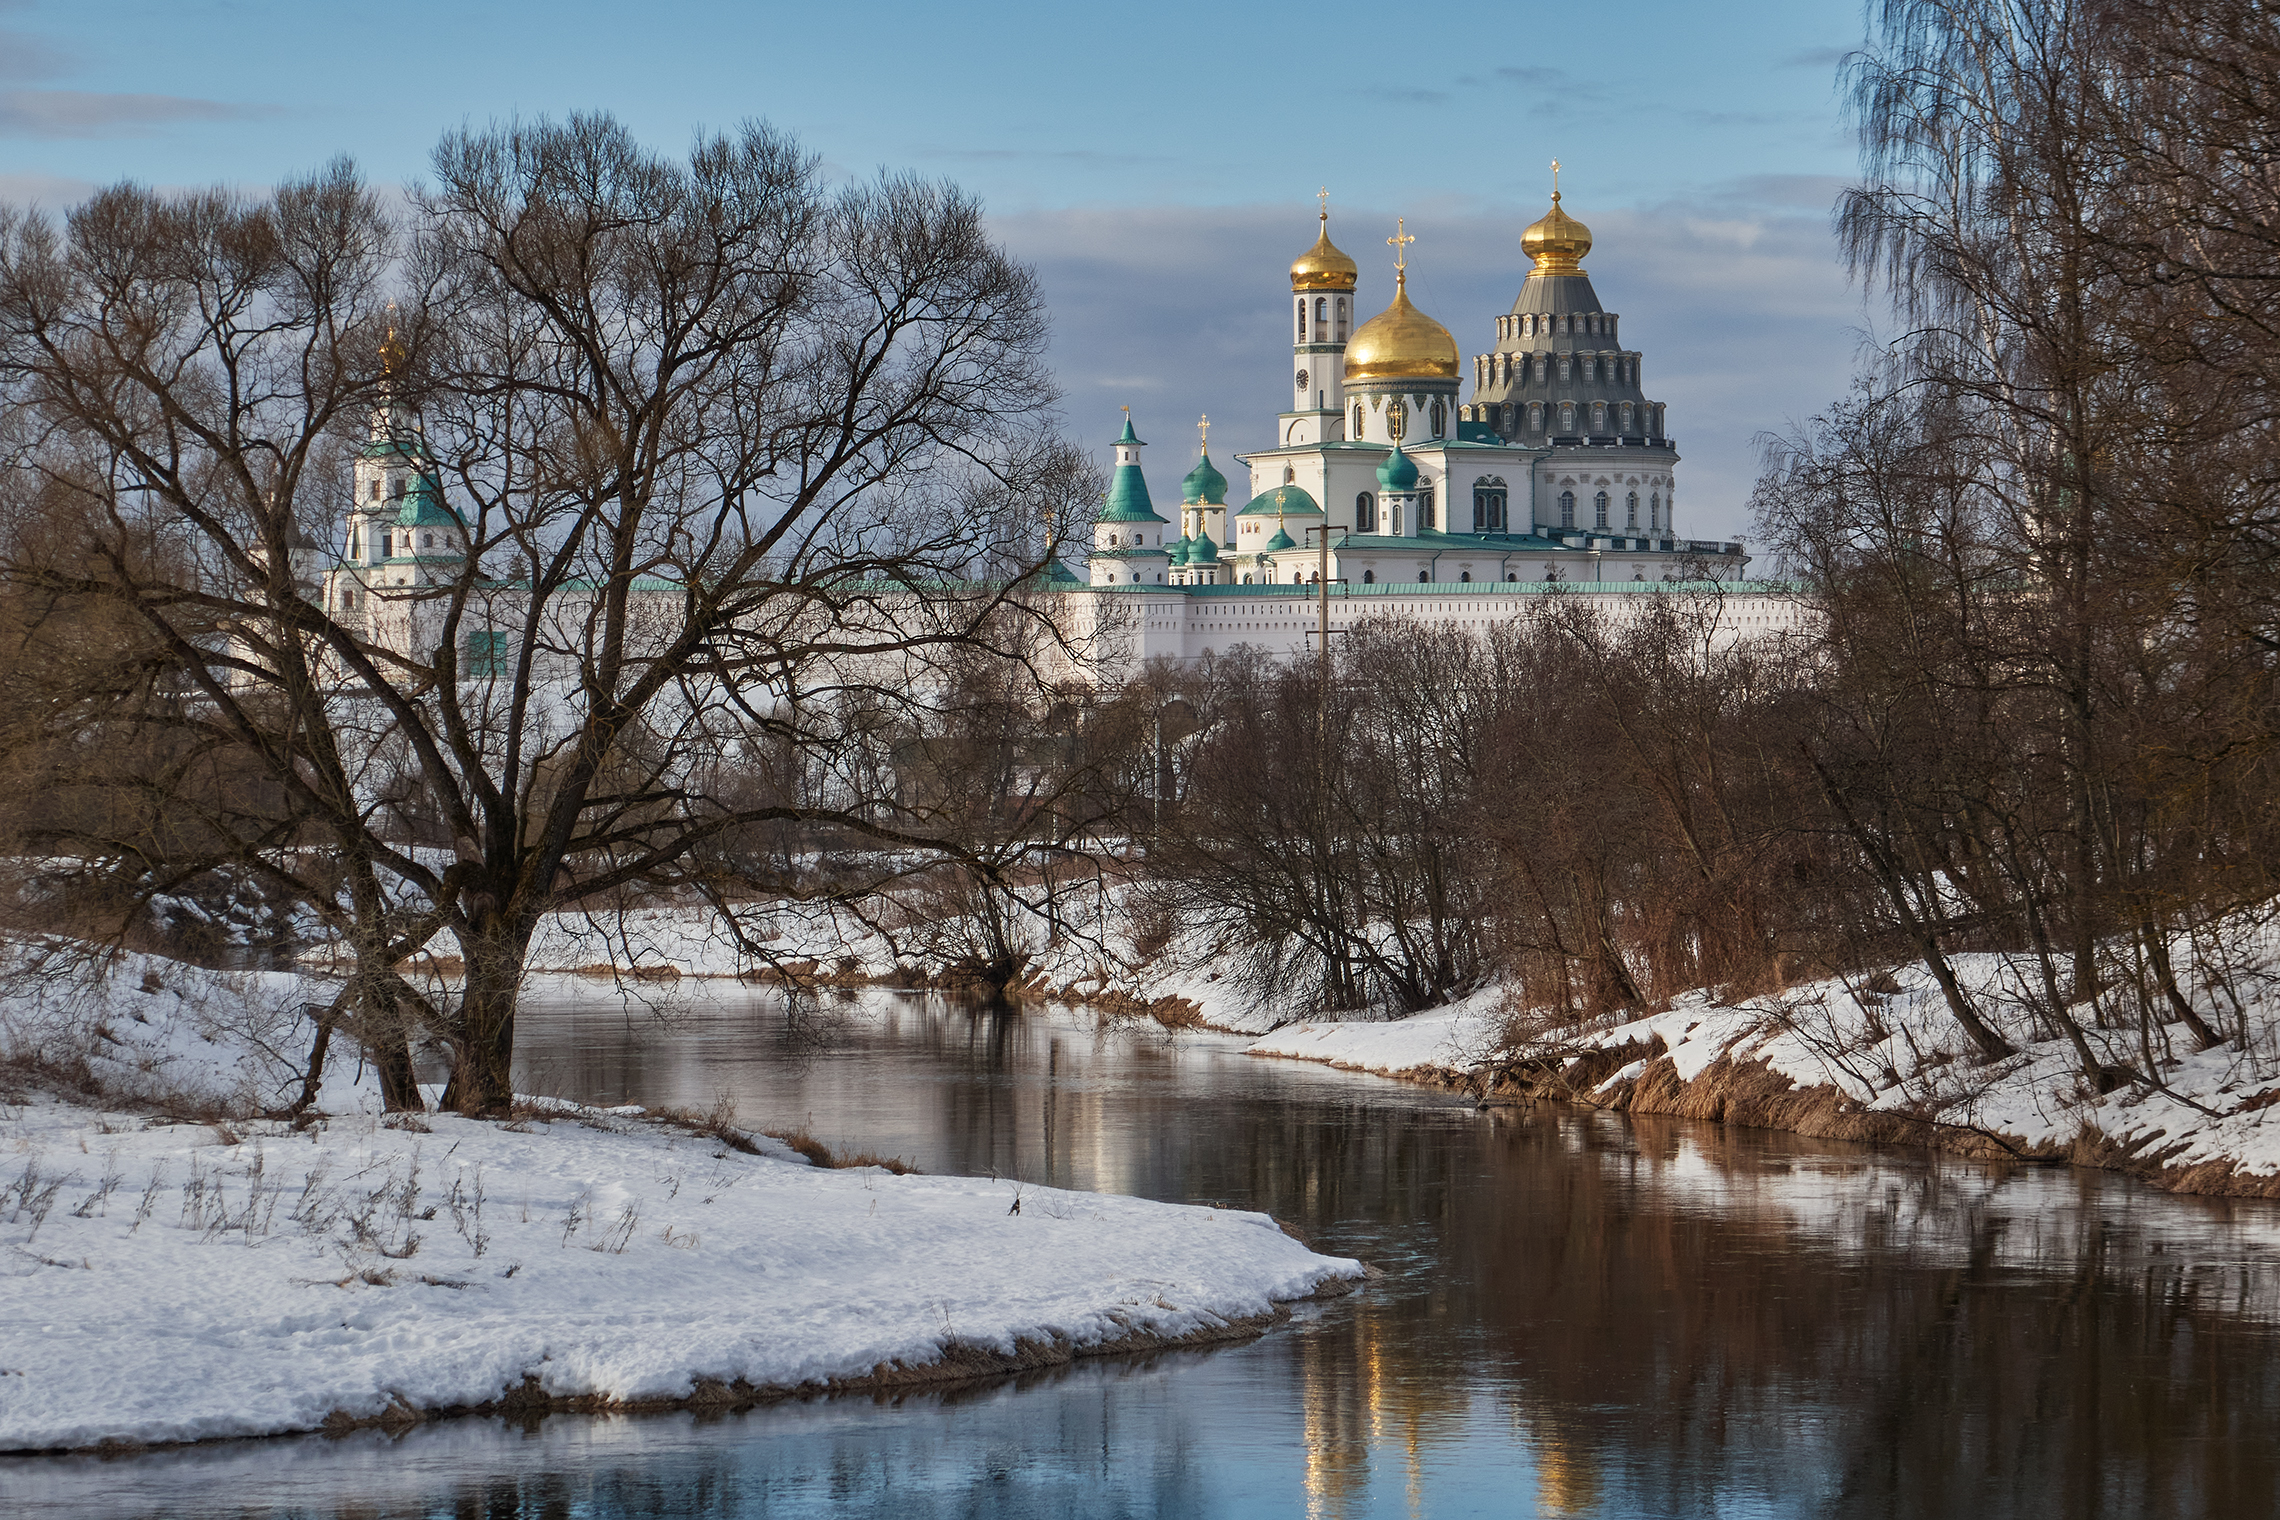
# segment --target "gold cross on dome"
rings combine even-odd
[[[1199,416],[1199,439],[1204,452],[1208,451],[1208,434],[1209,422],[1207,414]]]
[[[1318,192],[1318,199],[1320,203],[1320,216],[1322,221],[1327,222],[1327,190],[1325,185]]]
[[[1396,265],[1397,271],[1405,271],[1406,265],[1405,259],[1406,245],[1416,242],[1415,237],[1405,234],[1405,218],[1397,217],[1397,235],[1387,240],[1389,246],[1395,246],[1397,251]]]
[[[1556,158],[1551,161],[1551,168],[1554,182],[1553,189],[1553,196],[1556,201],[1559,197],[1558,178],[1561,166]]]

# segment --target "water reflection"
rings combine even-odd
[[[2273,1514],[2280,1412],[2280,1237],[2272,1207],[2164,1197],[2102,1177],[2041,1168],[1985,1169],[1709,1126],[1547,1110],[1480,1113],[1418,1090],[1244,1056],[1225,1038],[1096,1032],[1082,1017],[969,1012],[940,1002],[869,997],[792,1007],[764,996],[732,996],[672,1009],[670,1035],[587,995],[534,1007],[525,1038],[532,1082],[599,1100],[707,1104],[727,1090],[747,1123],[807,1123],[819,1137],[906,1155],[922,1166],[1263,1208],[1388,1273],[1361,1296],[1315,1308],[1247,1347],[1077,1369],[943,1395],[796,1404],[722,1418],[550,1419],[530,1433],[472,1421],[383,1436],[239,1445],[120,1462],[0,1463],[0,1503],[21,1512],[142,1515],[513,1516],[1025,1515],[2180,1516]]]

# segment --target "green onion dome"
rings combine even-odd
[[[1261,552],[1270,554],[1297,547],[1296,543],[1282,527],[1278,526],[1276,533],[1268,541]]]
[[[1216,565],[1219,561],[1218,548],[1207,530],[1200,533],[1193,542],[1186,563],[1191,566],[1200,565]]]
[[[1181,484],[1183,504],[1223,505],[1228,482],[1223,474],[1217,470],[1205,452]]]
[[[1381,464],[1376,473],[1382,490],[1398,493],[1414,492],[1419,479],[1418,469],[1397,443],[1390,454]]]

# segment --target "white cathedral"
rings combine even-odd
[[[1562,210],[1556,188],[1549,211],[1520,237],[1531,266],[1510,311],[1496,318],[1493,346],[1472,360],[1472,399],[1459,398],[1465,362],[1451,332],[1416,307],[1406,291],[1408,234],[1397,223],[1394,298],[1381,313],[1355,325],[1358,265],[1329,240],[1326,205],[1316,243],[1291,265],[1292,382],[1272,447],[1234,456],[1251,474],[1250,500],[1238,510],[1225,503],[1227,481],[1204,450],[1182,483],[1176,524],[1155,510],[1139,461],[1143,445],[1127,415],[1104,508],[1094,526],[1088,586],[1143,596],[1127,658],[1192,657],[1216,642],[1302,648],[1316,610],[1293,595],[1319,596],[1326,575],[1337,604],[1334,622],[1396,609],[1408,616],[1465,621],[1518,610],[1514,598],[1561,591],[1630,594],[1604,604],[1619,615],[1637,593],[1716,580],[1746,628],[1786,626],[1795,614],[1779,589],[1743,582],[1744,545],[1679,536],[1675,500],[1676,447],[1666,431],[1665,407],[1642,390],[1642,353],[1621,346],[1618,315],[1604,310],[1581,262],[1593,244],[1589,229]]]
[[[1641,353],[1619,345],[1617,316],[1603,309],[1581,262],[1593,243],[1588,229],[1561,209],[1556,188],[1551,209],[1520,238],[1531,265],[1511,310],[1495,319],[1495,344],[1472,361],[1473,399],[1459,399],[1463,360],[1453,335],[1412,303],[1406,291],[1408,234],[1397,223],[1394,298],[1380,314],[1354,325],[1358,265],[1330,242],[1326,206],[1316,242],[1291,267],[1291,391],[1271,447],[1234,457],[1252,473],[1249,502],[1232,509],[1207,444],[1182,483],[1176,524],[1155,511],[1139,458],[1144,446],[1127,414],[1083,578],[1052,562],[1047,594],[1061,599],[1071,640],[1067,676],[1111,680],[1154,658],[1191,659],[1243,643],[1287,653],[1309,648],[1323,620],[1338,628],[1385,614],[1477,628],[1552,593],[1584,595],[1620,619],[1655,593],[1715,581],[1728,636],[1793,627],[1801,607],[1783,586],[1742,581],[1743,545],[1679,537],[1674,494],[1677,454],[1660,404],[1643,393]],[[433,647],[443,608],[437,592],[466,574],[465,528],[447,507],[418,431],[382,406],[354,468],[353,499],[338,556],[301,546],[328,611],[355,619],[376,642],[408,652]],[[482,581],[470,606],[460,672],[499,674],[525,601],[519,583]],[[635,591],[677,599],[673,582],[644,579]]]

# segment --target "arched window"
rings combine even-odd
[[[1286,464],[1283,474],[1283,482],[1286,484],[1291,484],[1295,482],[1295,467]]]
[[[1297,309],[1297,341],[1303,343],[1308,340],[1307,303],[1303,296],[1299,298]]]
[[[1316,328],[1318,335],[1328,322],[1328,299],[1324,297],[1317,297],[1315,303],[1315,316]]]
[[[1470,571],[1461,572],[1460,579],[1460,583],[1470,583],[1473,578]]]
[[[432,549],[434,546],[434,535],[431,533],[422,534],[422,544],[424,548]]]
[[[1336,328],[1335,335],[1338,340],[1343,341],[1346,336],[1346,326],[1348,318],[1347,303],[1345,297],[1339,297],[1336,303]]]
[[[402,476],[398,476],[393,483],[393,496],[399,500],[407,494],[408,486],[408,480]]]
[[[1575,497],[1573,491],[1563,491],[1559,496],[1560,526],[1564,529],[1572,529],[1575,525]]]
[[[1371,493],[1363,492],[1357,495],[1355,502],[1355,523],[1357,532],[1374,532],[1377,526],[1376,519],[1375,500]]]
[[[1365,570],[1362,577],[1363,584],[1374,584],[1374,570]]]
[[[1575,408],[1573,402],[1562,402],[1560,409],[1560,430],[1563,435],[1573,435],[1575,428]]]
[[[1446,413],[1444,403],[1435,399],[1430,410],[1430,416],[1432,436],[1436,438],[1444,437],[1446,430]]]
[[[1406,402],[1396,397],[1386,408],[1387,429],[1390,439],[1398,443],[1404,438],[1406,430]]]
[[[1539,432],[1543,431],[1544,425],[1544,408],[1542,403],[1531,403],[1528,410],[1528,426],[1530,431]]]
[[[1108,535],[1108,545],[1115,548],[1119,542],[1118,535],[1113,532]]]
[[[370,483],[369,498],[376,501],[382,498],[382,484],[379,477],[375,476]]]
[[[1637,492],[1633,491],[1628,494],[1627,501],[1627,520],[1626,525],[1628,529],[1635,530],[1639,527],[1638,516],[1639,498]]]
[[[1606,430],[1606,406],[1604,402],[1593,402],[1592,407],[1592,430],[1594,434],[1604,434]]]
[[[1507,491],[1503,481],[1497,478],[1485,478],[1475,484],[1473,504],[1473,531],[1494,533],[1506,531],[1507,517]]]
[[[1506,578],[1507,583],[1517,583],[1517,572],[1508,572]]]
[[[1595,496],[1595,528],[1604,529],[1608,528],[1609,494],[1601,490]]]
[[[1354,404],[1353,413],[1353,422],[1352,441],[1359,441],[1363,438],[1365,427],[1365,411],[1362,403],[1358,401]]]
[[[1658,492],[1650,496],[1650,528],[1654,531],[1659,531],[1664,528],[1661,499]]]

